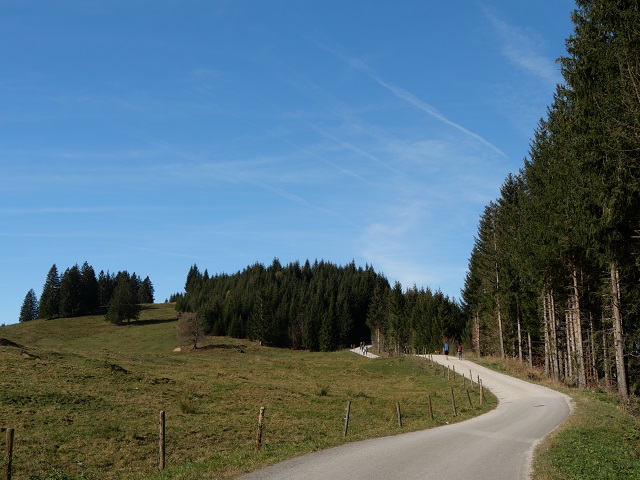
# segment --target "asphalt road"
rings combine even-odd
[[[531,457],[536,444],[564,420],[570,414],[570,399],[561,393],[489,370],[472,362],[450,356],[448,362],[443,355],[433,355],[434,361],[455,366],[457,372],[468,374],[470,369],[475,380],[479,374],[485,388],[489,388],[499,399],[498,407],[489,413],[464,422],[421,431],[357,442],[310,454],[277,464],[241,477],[242,480],[285,480],[335,480],[359,478],[392,480],[459,479],[490,480],[512,480],[529,478]]]

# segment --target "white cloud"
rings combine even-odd
[[[510,61],[527,72],[543,80],[549,85],[553,87],[562,80],[558,65],[555,63],[555,59],[550,59],[546,57],[541,53],[542,47],[542,41],[534,34],[530,33],[523,29],[511,25],[493,15],[486,13],[487,18],[500,36],[502,41],[502,52]]]

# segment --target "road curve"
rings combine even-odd
[[[509,480],[529,478],[531,457],[536,444],[562,422],[570,413],[570,398],[553,390],[516,379],[493,371],[466,360],[435,355],[433,359],[441,364],[455,366],[457,372],[468,374],[470,370],[475,380],[479,374],[484,387],[490,389],[499,399],[498,407],[486,414],[463,422],[411,433],[356,442],[309,454],[268,467],[240,477],[243,480],[335,480],[359,478],[417,480],[451,478],[483,480]]]

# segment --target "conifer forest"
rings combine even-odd
[[[276,258],[268,268],[258,263],[232,275],[220,274],[213,276],[193,265],[187,276],[184,294],[178,294],[171,298],[179,311],[197,313],[211,334],[255,339],[266,345],[322,351],[330,351],[372,341],[374,352],[387,355],[392,354],[440,351],[443,338],[461,339],[464,335],[464,324],[459,305],[441,293],[414,287],[405,292],[399,282],[392,287],[383,275],[375,272],[372,266],[356,267],[354,261],[343,267],[323,261],[311,263],[307,260],[302,266],[298,261],[284,266]]]
[[[461,299],[471,342],[476,353],[508,356],[543,366],[548,376],[578,387],[612,387],[625,399],[640,392],[640,258],[640,7],[637,1],[579,0],[572,16],[573,34],[566,40],[566,55],[558,60],[564,82],[558,85],[552,102],[533,135],[529,153],[518,173],[507,175],[497,199],[486,206],[480,220]]]

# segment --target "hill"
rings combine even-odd
[[[166,411],[166,469],[162,478],[231,478],[249,470],[307,452],[354,440],[431,427],[468,418],[495,407],[495,398],[489,395],[483,407],[478,406],[477,392],[472,393],[473,408],[461,400],[467,398],[459,377],[448,382],[444,371],[414,357],[386,358],[374,361],[347,352],[317,353],[263,347],[256,343],[224,337],[209,337],[199,349],[177,351],[176,313],[172,304],[145,305],[137,322],[119,326],[106,322],[103,316],[34,321],[0,328],[0,409],[0,428],[15,428],[14,478],[47,479],[157,478],[158,412]],[[256,453],[255,436],[259,407],[266,406],[266,422],[263,448]],[[352,402],[348,437],[343,438],[346,401]],[[452,385],[458,399],[458,416],[453,416],[449,394]],[[397,427],[396,402],[401,405],[403,427]],[[428,415],[427,394],[432,395],[434,420]]]

